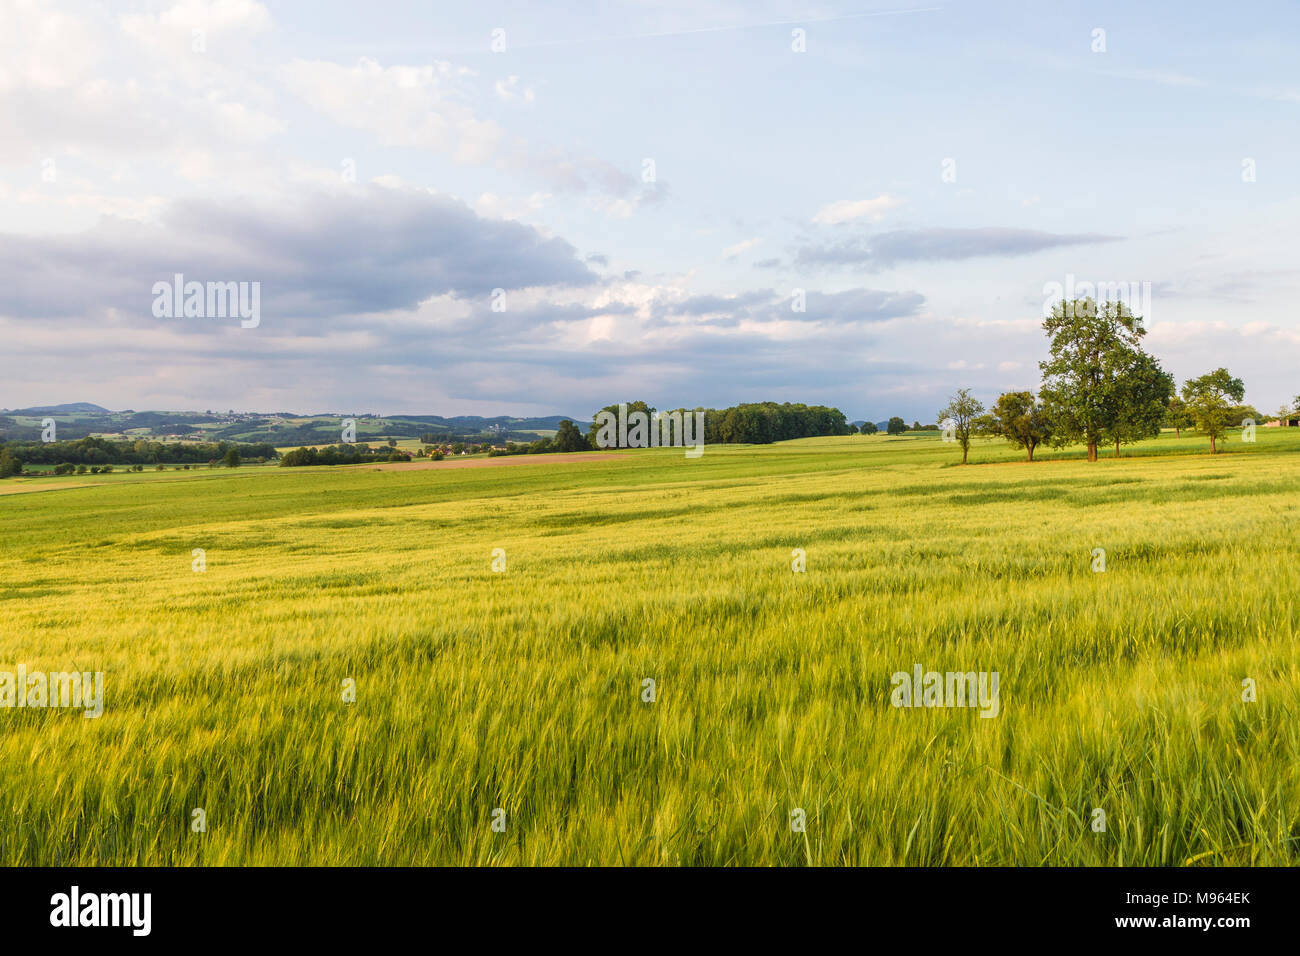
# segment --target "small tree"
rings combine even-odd
[[[20,474],[22,469],[22,464],[12,453],[7,447],[0,452],[0,478],[5,478]]]
[[[962,450],[962,465],[966,464],[970,442],[976,420],[984,411],[984,405],[972,396],[969,389],[959,389],[945,408],[939,411],[938,417],[941,428],[947,422]]]
[[[1188,381],[1183,385],[1182,396],[1195,423],[1197,431],[1210,437],[1212,454],[1217,454],[1217,440],[1224,435],[1228,426],[1233,403],[1241,403],[1244,398],[1244,385],[1240,378],[1234,378],[1225,368],[1220,368]]]
[[[864,422],[859,429],[860,433],[864,435],[869,435],[876,434],[879,430],[878,426],[872,422]]]
[[[231,468],[239,467],[242,463],[237,448],[231,447],[226,453],[223,459],[224,466]]]
[[[1170,399],[1163,420],[1164,427],[1173,427],[1176,432],[1176,437],[1181,438],[1181,430],[1194,427],[1194,422],[1183,400],[1175,394]]]
[[[572,421],[566,419],[561,421],[553,442],[556,449],[562,452],[570,452],[585,451],[591,449],[587,437],[580,431]]]
[[[888,421],[887,428],[887,434],[891,435],[902,434],[907,430],[907,426],[904,420],[900,417],[896,416],[892,416]]]
[[[1004,438],[1012,444],[1027,451],[1027,461],[1032,462],[1036,448],[1050,439],[1051,435],[1050,423],[1044,406],[1036,401],[1032,392],[1026,391],[1007,392],[999,397],[990,415],[984,419],[983,430],[989,434]]]

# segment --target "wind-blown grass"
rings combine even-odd
[[[813,439],[765,447],[712,447],[696,462],[666,449],[614,461],[469,470],[271,469],[109,477],[85,487],[0,497],[0,669],[105,671],[105,715],[90,721],[74,710],[0,709],[0,864],[855,864],[1196,865],[1300,863],[1300,728],[1297,724],[1300,436],[1261,429],[1255,446],[1230,443],[1231,454],[1152,457],[1150,452],[1200,450],[1204,440],[1168,436],[1094,465],[1061,453],[1030,465],[1002,444],[978,443],[966,469],[937,437]],[[890,675],[917,664],[936,671],[999,671],[1000,714],[890,707]],[[806,549],[807,572],[791,572],[791,549]],[[491,549],[506,549],[507,571],[492,573]],[[1106,573],[1090,571],[1092,549],[1106,549]],[[191,571],[193,548],[206,549],[207,572]],[[1257,681],[1258,702],[1241,701],[1245,677]],[[806,811],[806,833],[791,832],[792,809]],[[202,807],[209,829],[191,832],[191,811]],[[1090,829],[1093,808],[1105,809],[1106,832]],[[342,701],[343,679],[356,680],[357,702]],[[656,681],[657,701],[641,702],[644,679]],[[506,810],[506,833],[490,828],[496,807]]]

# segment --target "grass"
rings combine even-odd
[[[1092,465],[1065,451],[1030,465],[1006,445],[978,442],[966,468],[937,436],[812,439],[762,447],[712,447],[696,462],[670,450],[638,452],[619,460],[462,470],[250,469],[25,479],[65,491],[0,495],[0,669],[105,671],[105,715],[92,721],[69,709],[0,709],[0,864],[152,864],[1293,865],[1300,861],[1300,743],[1296,592],[1300,577],[1300,435],[1260,428],[1259,441],[1210,458],[1203,438],[1166,436]],[[935,671],[999,671],[1000,715],[982,720],[975,709],[891,708],[890,675],[918,664]],[[1090,571],[1093,548],[1106,549],[1107,572]],[[807,572],[791,572],[792,549],[806,549]],[[1242,702],[1245,677],[1257,682],[1258,702]],[[191,831],[193,809],[205,809],[207,832]],[[507,552],[505,573],[491,571],[493,548]],[[193,548],[206,550],[206,572],[191,570]],[[1106,811],[1106,832],[1090,829],[1094,807]],[[493,809],[506,810],[506,832],[492,831]],[[806,832],[791,832],[793,809],[805,811]],[[356,680],[356,703],[342,701],[344,679]],[[656,702],[641,701],[645,679],[655,680]]]

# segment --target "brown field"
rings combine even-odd
[[[470,468],[525,464],[551,464],[571,462],[590,462],[624,458],[624,454],[580,452],[570,453],[502,456],[493,458],[477,458],[460,461],[456,460],[431,461],[393,462],[342,467],[368,468],[375,471],[398,470],[420,470],[454,468]]]

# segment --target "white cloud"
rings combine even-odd
[[[838,224],[868,217],[873,221],[881,221],[885,212],[903,205],[904,200],[885,194],[871,199],[855,200],[840,200],[823,206],[813,218],[813,222],[819,224]]]
[[[517,102],[532,103],[536,100],[533,88],[523,88],[519,86],[520,78],[514,74],[505,79],[498,80],[495,85],[496,95],[502,100],[508,102]]]
[[[471,73],[443,61],[421,66],[382,66],[374,60],[363,58],[354,66],[344,66],[324,60],[293,60],[282,72],[290,91],[339,124],[372,133],[383,146],[420,148],[451,155],[461,162],[471,163],[489,160],[499,149],[505,134],[493,120],[479,120],[469,103],[470,93],[463,81]]]
[[[722,250],[722,256],[725,260],[734,258],[742,253],[754,248],[761,244],[762,239],[757,237],[744,240],[731,246],[727,247]]]
[[[480,216],[499,219],[524,219],[544,208],[553,197],[549,193],[535,192],[523,200],[502,196],[486,191],[474,202],[474,209]]]

